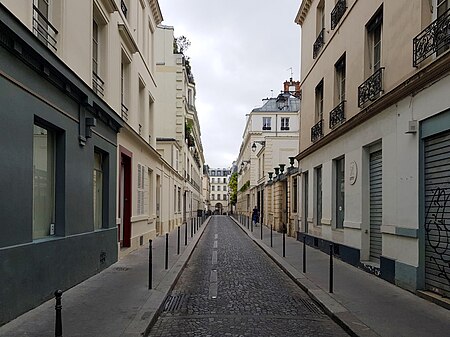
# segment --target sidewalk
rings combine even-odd
[[[303,244],[292,237],[286,237],[286,258],[282,258],[282,234],[273,231],[273,248],[270,247],[270,228],[263,226],[263,241],[260,240],[260,227],[254,227],[253,233],[234,219],[237,224],[302,288],[314,299],[319,303],[326,312],[352,335],[361,336],[403,336],[414,337],[449,336],[450,330],[450,311],[415,295],[383,280],[337,259],[334,259],[334,292],[329,294],[329,255],[309,246],[306,247],[307,267],[306,273],[302,274]]]
[[[72,337],[80,336],[85,337],[140,337],[154,323],[163,307],[166,297],[172,289],[204,231],[210,218],[208,218],[200,227],[194,236],[190,237],[190,228],[188,224],[188,245],[184,246],[185,234],[185,224],[180,229],[180,255],[177,255],[177,228],[169,233],[169,269],[165,271],[165,235],[157,237],[153,240],[152,248],[153,256],[153,290],[148,290],[148,269],[149,253],[148,244],[131,253],[105,270],[63,293],[62,300],[62,306],[63,336]],[[0,337],[49,337],[55,335],[55,300],[52,299],[6,324],[0,328]]]

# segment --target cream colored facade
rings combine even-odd
[[[211,211],[219,215],[223,214],[227,214],[229,210],[229,186],[228,186],[230,174],[230,169],[224,168],[209,168],[210,191],[210,195]]]
[[[299,238],[306,235],[310,244],[319,247],[333,241],[337,255],[343,260],[366,269],[397,285],[413,290],[423,289],[448,296],[450,292],[450,271],[445,266],[445,258],[450,252],[435,249],[435,245],[448,245],[449,230],[444,230],[438,238],[431,234],[440,229],[428,211],[439,213],[443,210],[432,210],[429,197],[433,192],[450,189],[450,179],[444,176],[434,185],[429,184],[437,170],[424,169],[432,155],[427,144],[440,141],[450,132],[449,118],[450,56],[448,49],[448,30],[443,30],[440,37],[429,33],[438,23],[449,22],[448,1],[397,0],[379,1],[302,1],[296,20],[302,27],[301,70],[302,101],[301,110],[300,152],[297,156],[302,175],[298,182],[300,194],[299,206]],[[441,43],[442,47],[437,54],[432,41]],[[443,153],[441,158],[448,159],[448,154]],[[435,162],[445,166],[438,157]],[[450,148],[444,142],[441,149]]]
[[[117,167],[118,177],[117,214],[119,257],[124,255],[144,244],[158,233],[163,233],[181,222],[182,217],[181,212],[173,212],[175,205],[174,186],[183,186],[183,177],[167,160],[156,151],[155,121],[159,118],[160,112],[155,109],[156,90],[157,86],[156,78],[155,51],[154,37],[157,25],[162,22],[162,14],[157,0],[123,0],[123,6],[120,0],[91,0],[73,1],[69,0],[51,1],[26,0],[22,1],[2,0],[3,4],[10,10],[62,60],[102,98],[127,123],[118,136],[118,160]]]
[[[188,59],[182,54],[174,51],[174,27],[159,25],[156,30],[155,42],[157,46],[156,56],[156,76],[158,85],[157,92],[158,100],[154,106],[161,114],[155,122],[155,127],[157,131],[157,148],[162,157],[171,164],[183,178],[182,189],[182,205],[181,213],[183,221],[187,221],[205,210],[207,203],[207,197],[203,192],[202,184],[204,157],[201,139],[200,125],[195,105],[196,88]]]
[[[287,208],[282,206],[282,200],[281,193],[277,193],[277,198],[272,191],[272,181],[269,175],[273,175],[280,165],[286,168],[290,167],[289,157],[294,157],[298,151],[299,115],[300,99],[292,95],[295,91],[289,92],[289,82],[295,87],[293,80],[285,82],[285,89],[284,93],[275,98],[266,99],[264,104],[261,108],[253,109],[248,116],[239,155],[237,160],[238,174],[238,181],[237,212],[251,217],[252,211],[255,206],[259,209],[262,223],[268,226],[272,225],[276,230],[281,230],[282,225],[287,223]],[[299,94],[299,88],[297,84],[297,94]]]

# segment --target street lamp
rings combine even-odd
[[[267,142],[263,141],[254,141],[252,145],[252,151],[255,152],[256,152],[257,147],[256,145],[257,143],[263,146],[265,146],[265,143]]]

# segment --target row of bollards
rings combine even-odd
[[[333,243],[330,243],[329,246],[329,293],[333,293],[334,289],[334,268],[333,264],[334,248]],[[253,221],[248,221],[250,220],[248,216],[242,214],[238,214],[236,219],[245,227],[253,232]],[[306,235],[303,235],[303,249],[302,272],[306,274],[307,266],[307,260],[306,239]],[[286,230],[282,230],[282,256],[286,258]],[[270,247],[274,248],[273,247],[273,226],[274,225],[270,224]],[[260,224],[260,236],[261,242],[263,239],[263,226],[264,225]]]
[[[56,303],[55,306],[55,337],[63,337],[62,328],[62,290],[57,290],[54,294]],[[153,242],[150,238],[149,243],[148,268],[148,290],[152,289],[153,269],[153,248],[152,244]],[[195,218],[191,218],[190,224],[191,226],[191,235],[197,231],[208,217],[209,216],[203,215]],[[169,264],[169,233],[165,233],[165,270],[168,270]],[[177,255],[181,254],[180,253],[181,231],[181,225],[177,229]],[[185,246],[187,246],[188,229],[188,225],[189,224],[185,223]]]

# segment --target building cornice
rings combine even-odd
[[[156,25],[159,25],[163,20],[163,18],[162,13],[159,4],[160,3],[156,0],[148,0],[152,14],[154,18]]]
[[[415,73],[414,74],[361,111],[339,127],[334,131],[328,134],[315,143],[310,146],[296,156],[296,160],[300,161],[329,143],[343,135],[349,131],[362,124],[391,106],[410,95],[414,95],[436,82],[446,75],[450,72],[450,52],[448,52]]]
[[[138,51],[138,47],[133,37],[126,24],[122,23],[118,23],[118,27],[119,33],[126,46],[131,53],[132,54],[136,53]]]
[[[296,17],[295,19],[295,23],[302,25],[308,13],[311,6],[313,0],[303,0],[300,7]]]

